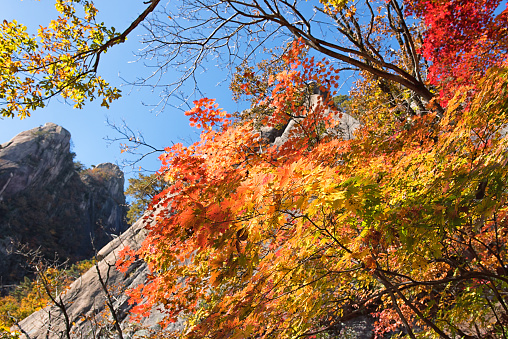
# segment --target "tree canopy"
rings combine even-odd
[[[187,321],[183,331],[173,334],[185,338],[275,338],[324,337],[340,332],[342,322],[360,315],[374,316],[376,337],[395,332],[410,338],[504,338],[508,337],[507,169],[508,80],[507,43],[508,11],[500,0],[314,1],[184,1],[165,7],[151,0],[146,10],[154,15],[143,21],[149,32],[147,43],[160,73],[169,67],[181,66],[182,78],[163,87],[163,96],[171,94],[211,56],[232,70],[233,96],[250,100],[251,109],[243,114],[226,113],[214,99],[201,97],[187,113],[191,124],[202,131],[200,140],[191,145],[176,144],[164,150],[160,173],[169,184],[152,202],[150,214],[145,214],[148,235],[139,251],[125,250],[117,268],[124,270],[138,256],[147,261],[152,273],[146,283],[129,292],[137,314],[142,317],[156,305],[165,313],[165,325],[180,319]],[[357,80],[340,109],[334,104],[345,72],[355,72]],[[287,141],[274,145],[264,138],[259,126],[285,130]],[[267,62],[254,58],[268,41],[280,43],[282,50]],[[342,138],[340,120],[349,115],[360,121],[353,138]],[[109,36],[96,46],[85,47],[97,59],[102,49],[112,47],[115,36]],[[69,58],[78,64],[84,62],[79,51]],[[92,6],[89,2],[75,1],[71,3]],[[317,96],[310,89],[310,85],[318,87]]]

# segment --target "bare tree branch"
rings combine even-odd
[[[344,7],[333,11],[312,7],[306,1],[266,0],[262,1],[224,0],[215,1],[205,0],[196,1],[182,0],[177,6],[171,3],[155,12],[153,18],[144,22],[148,33],[144,40],[146,47],[140,54],[155,71],[147,77],[138,79],[132,84],[162,89],[160,104],[164,107],[166,101],[188,80],[194,81],[194,91],[200,92],[195,74],[199,70],[206,71],[206,63],[214,59],[217,66],[225,68],[231,73],[236,65],[256,58],[261,55],[254,53],[260,45],[265,43],[268,35],[275,44],[281,45],[293,39],[301,39],[312,49],[330,58],[335,62],[355,67],[384,81],[394,83],[412,92],[419,102],[427,103],[435,96],[425,83],[423,59],[418,55],[414,39],[401,6],[397,0],[386,2],[357,1],[353,7]],[[181,72],[181,77],[170,82],[164,82],[166,72],[177,69]],[[382,36],[380,29],[391,30],[399,44]],[[387,58],[395,47],[402,63]],[[376,11],[389,13],[385,19],[382,15],[375,15]],[[443,112],[438,107],[438,116]]]

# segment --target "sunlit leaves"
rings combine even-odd
[[[295,41],[276,67],[241,67],[233,85],[238,95],[252,96],[254,122],[245,117],[232,125],[227,114],[210,98],[200,99],[188,113],[192,124],[202,129],[201,140],[190,146],[173,145],[162,156],[162,173],[171,186],[153,200],[153,215],[146,217],[149,234],[139,253],[154,272],[146,284],[131,292],[134,302],[146,301],[135,309],[139,315],[145,315],[154,304],[163,306],[169,323],[181,318],[188,321],[182,338],[291,338],[329,332],[344,321],[362,313],[376,316],[375,332],[378,336],[394,330],[423,338],[492,335],[506,327],[507,308],[503,296],[508,293],[506,237],[508,232],[507,177],[507,68],[502,64],[475,75],[479,78],[461,88],[459,79],[451,79],[460,90],[448,100],[445,112],[436,115],[429,107],[411,108],[409,90],[389,83],[380,84],[380,79],[366,74],[348,100],[347,108],[364,123],[352,140],[342,140],[332,133],[339,111],[331,102],[339,78],[333,64],[307,56],[302,41]],[[260,124],[275,128],[295,123],[285,144],[269,145],[254,128]],[[313,92],[320,92],[322,97],[311,102]]]
[[[324,6],[324,8],[327,12],[332,13],[336,13],[340,10],[344,8],[349,1],[350,0],[320,0],[320,1]]]
[[[218,103],[215,103],[215,100],[206,98],[201,99],[194,102],[195,107],[188,111],[186,115],[190,116],[190,125],[199,129],[211,130],[216,124],[224,127],[222,128],[227,128],[227,119],[231,118],[231,115],[227,113],[220,109]]]
[[[37,36],[30,36],[25,26],[17,23],[4,21],[0,24],[0,56],[2,64],[0,71],[0,101],[2,116],[12,117],[17,116],[22,119],[30,115],[33,110],[44,107],[52,96],[60,95],[66,100],[74,102],[74,107],[80,108],[87,102],[101,97],[101,105],[108,107],[112,101],[120,97],[120,91],[112,87],[103,79],[95,74],[100,51],[105,41],[117,36],[114,29],[109,29],[95,21],[97,10],[91,1],[57,0],[55,6],[61,14],[57,19],[51,21],[47,27],[40,26]],[[81,6],[80,10],[76,10],[76,5]],[[78,13],[84,14],[82,19]]]
[[[431,62],[429,80],[435,85],[439,85],[444,103],[451,99],[460,86],[466,86],[474,84],[490,67],[499,66],[506,58],[508,50],[506,35],[506,28],[508,24],[508,10],[505,2],[498,0],[485,0],[475,1],[459,0],[449,1],[439,0],[437,1],[408,1],[408,8],[414,11],[423,18],[427,29],[422,51],[423,56]]]
[[[376,133],[375,126],[386,126],[383,115],[369,117],[371,124],[362,127],[357,139],[346,141],[332,138],[314,128],[313,121],[328,121],[330,107],[325,105],[312,111],[305,105],[307,80],[333,85],[337,78],[329,64],[299,57],[300,45],[296,41],[290,54],[285,56],[288,67],[283,67],[269,78],[271,91],[258,101],[272,112],[264,122],[275,125],[297,118],[301,124],[286,146],[270,148],[247,120],[232,126],[212,99],[201,99],[189,113],[194,123],[203,129],[201,140],[190,146],[174,145],[161,156],[164,176],[173,185],[154,200],[154,216],[147,217],[148,237],[138,254],[146,260],[155,274],[148,283],[131,292],[135,302],[147,301],[135,309],[142,316],[155,304],[163,304],[169,323],[181,317],[188,320],[183,336],[187,338],[244,338],[250,336],[264,338],[289,338],[324,331],[352,313],[370,313],[377,317],[376,333],[380,335],[412,323],[425,338],[444,333],[451,336],[466,331],[460,324],[473,322],[485,327],[494,311],[504,315],[501,306],[492,305],[493,298],[500,303],[508,287],[503,264],[507,259],[505,240],[507,233],[507,142],[501,133],[506,124],[506,68],[493,68],[475,89],[478,94],[471,102],[466,96],[456,95],[441,121],[433,114],[416,116],[405,126]],[[382,96],[372,95],[373,100],[381,101]]]
[[[66,293],[71,283],[93,266],[94,260],[86,260],[77,263],[66,269],[58,269],[54,267],[49,267],[39,272],[32,281],[26,276],[25,280],[16,286],[8,293],[0,298],[0,336],[3,338],[12,338],[17,337],[14,332],[9,333],[11,327],[34,312],[52,304],[51,297],[55,297],[59,294]]]

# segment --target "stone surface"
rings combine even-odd
[[[70,155],[70,133],[62,127],[52,123],[48,123],[42,127],[22,132],[9,141],[0,145],[0,200],[4,200],[30,187],[47,185],[56,179],[68,163],[67,159]]]
[[[375,320],[371,317],[367,316],[360,316],[356,318],[348,321],[347,321],[342,324],[341,330],[337,338],[348,339],[374,339],[374,324]]]
[[[147,335],[162,331],[159,322],[163,318],[162,313],[155,307],[149,316],[142,319],[139,323],[131,320],[129,312],[133,305],[128,304],[128,297],[124,292],[146,282],[149,267],[141,260],[135,261],[125,273],[118,271],[114,265],[119,257],[119,252],[127,246],[133,250],[138,250],[146,236],[146,229],[145,231],[142,217],[125,232],[111,241],[97,253],[98,264],[90,269],[77,280],[71,284],[70,288],[61,296],[71,323],[73,322],[71,338],[91,338],[99,332],[106,338],[117,338],[117,334],[112,326],[113,320],[106,305],[106,295],[100,283],[98,272],[100,272],[102,279],[107,282],[108,288],[112,296],[114,309],[118,316],[124,338],[143,338]],[[56,306],[49,306],[32,314],[20,322],[19,327],[15,326],[11,329],[19,331],[20,326],[23,332],[22,338],[39,339],[47,338],[49,339],[64,338],[65,324],[62,313]],[[171,325],[171,330],[183,328],[183,322],[177,322]]]
[[[326,133],[340,137],[346,140],[352,139],[354,137],[353,133],[360,125],[356,119],[344,112],[340,113],[333,118],[339,123],[335,128],[327,130]],[[268,127],[262,127],[261,132],[261,136],[269,140],[269,142],[279,147],[283,145],[291,139],[291,132],[297,123],[299,119],[291,119],[288,123],[282,130],[268,129]],[[309,100],[309,105],[312,107],[316,107],[320,102],[320,94],[311,94]],[[328,113],[329,109],[328,107],[324,113]]]
[[[122,171],[114,164],[101,164],[91,169],[80,171],[76,169],[70,149],[70,133],[62,127],[52,123],[48,123],[44,126],[20,133],[11,140],[0,145],[0,285],[14,283],[22,278],[27,272],[21,267],[26,260],[13,252],[21,246],[25,245],[27,249],[41,248],[42,254],[49,258],[55,258],[55,252],[60,260],[69,259],[73,261],[90,258],[95,252],[94,247],[100,248],[111,240],[111,234],[118,234],[128,228],[125,220],[126,208],[123,190],[124,178]]]
[[[274,143],[277,138],[281,136],[284,132],[285,128],[286,127],[279,129],[272,127],[264,126],[260,128],[261,138],[265,139],[270,143]]]
[[[114,265],[118,258],[118,252],[126,246],[134,250],[138,249],[146,234],[140,219],[124,233],[110,242],[98,252],[97,258],[102,258],[98,265],[91,268],[72,284],[67,292],[61,295],[63,302],[66,307],[71,323],[75,323],[72,329],[73,337],[80,338],[93,338],[93,332],[101,329],[106,332],[112,332],[111,326],[112,320],[106,308],[106,296],[101,286],[98,276],[98,269],[103,279],[108,281],[108,285],[114,298],[114,306],[121,320],[126,338],[130,338],[137,333],[144,333],[148,330],[158,330],[157,322],[160,318],[160,313],[155,312],[149,317],[145,318],[141,324],[129,321],[128,311],[132,306],[128,304],[127,297],[124,293],[125,289],[132,288],[145,281],[147,273],[147,267],[145,263],[139,260],[133,264],[125,274],[118,271]],[[20,327],[33,339],[38,338],[61,338],[65,330],[65,325],[61,312],[55,305],[41,310],[34,313],[19,323]],[[14,331],[20,328],[13,328]]]

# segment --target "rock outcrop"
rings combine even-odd
[[[108,287],[112,297],[114,309],[120,322],[124,338],[140,338],[148,334],[162,330],[157,322],[162,319],[161,314],[155,309],[150,316],[145,318],[139,323],[130,320],[129,311],[132,306],[128,302],[128,296],[123,292],[145,282],[148,271],[146,264],[140,260],[133,263],[127,272],[122,273],[117,270],[114,265],[118,258],[118,253],[126,246],[134,250],[138,249],[146,235],[141,218],[124,233],[113,240],[98,252],[97,257],[101,259],[97,266],[93,267],[72,284],[67,292],[61,295],[64,304],[72,327],[72,338],[91,338],[100,331],[104,337],[115,337],[115,330],[112,325],[113,319],[106,305],[106,295],[99,279],[99,271],[103,280],[108,282]],[[34,313],[19,323],[19,327],[13,327],[13,330],[22,330],[30,339],[45,338],[62,338],[66,328],[61,310],[55,306],[51,306]],[[173,326],[182,326],[178,323]]]
[[[260,136],[265,139],[271,144],[280,147],[290,141],[292,132],[298,123],[299,119],[290,119],[285,126],[281,126],[278,128],[264,126],[260,128]],[[360,125],[359,121],[348,114],[340,110],[339,114],[335,115],[336,126],[332,129],[327,130],[326,133],[348,140],[354,138],[354,132]],[[311,107],[315,107],[323,104],[321,94],[312,94],[309,96],[308,105]],[[324,112],[325,115],[331,110],[328,108]]]
[[[55,252],[60,260],[69,259],[73,261],[89,258],[95,253],[94,247],[99,249],[111,240],[111,234],[119,234],[127,229],[125,218],[126,210],[123,190],[124,178],[122,171],[114,164],[101,164],[89,170],[79,170],[73,160],[73,155],[70,151],[70,132],[50,122],[41,127],[20,133],[11,140],[0,145],[0,284],[7,284],[19,281],[26,273],[22,267],[25,259],[13,253],[21,246],[30,249],[40,248],[44,255],[49,258],[55,258]]]

